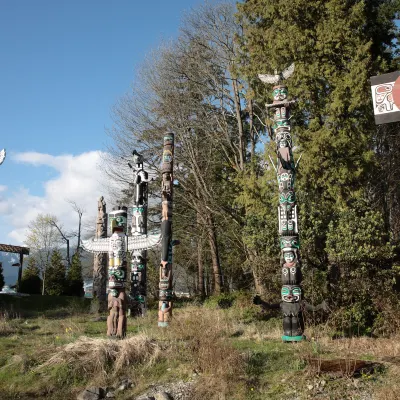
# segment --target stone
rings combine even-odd
[[[132,387],[133,385],[132,381],[128,378],[122,380],[118,388],[117,387],[117,391],[123,391],[127,389]]]
[[[115,393],[113,391],[109,391],[108,393],[107,391],[106,398],[115,398]]]
[[[81,392],[77,397],[77,400],[95,400],[104,399],[105,393],[104,389],[100,387],[90,387]]]
[[[173,400],[171,396],[167,393],[162,391],[155,393],[154,397],[155,399],[156,400]]]
[[[314,389],[313,388],[313,385],[309,385],[311,384],[307,385],[307,389],[310,390]]]

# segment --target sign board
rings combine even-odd
[[[376,125],[381,124],[400,121],[400,71],[394,72],[377,76],[371,77],[371,87],[375,119]]]

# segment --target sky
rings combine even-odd
[[[24,245],[28,225],[40,212],[56,215],[66,231],[76,229],[78,217],[67,201],[72,200],[85,210],[84,221],[94,220],[97,210],[97,200],[104,192],[104,177],[99,168],[101,156],[110,140],[106,132],[113,127],[111,108],[131,88],[136,71],[147,55],[161,43],[177,36],[181,19],[190,9],[204,3],[204,0],[153,0],[145,1],[122,0],[0,0],[0,150],[5,147],[8,155],[0,168],[0,244]],[[0,253],[7,284],[12,284],[16,281],[17,269],[10,264],[17,261],[11,254]],[[209,0],[209,5],[218,2]]]

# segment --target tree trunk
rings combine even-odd
[[[219,256],[217,240],[216,235],[213,218],[210,214],[207,214],[207,230],[212,261],[213,274],[214,278],[214,294],[219,295],[223,290],[223,278],[222,273]]]
[[[42,278],[43,276],[42,283],[42,296],[44,295],[45,291],[45,284],[46,270],[44,270],[43,273]]]
[[[266,288],[260,277],[256,268],[254,268],[256,255],[254,250],[250,249],[246,249],[247,254],[250,261],[251,268],[254,281],[254,284],[256,293],[260,295],[260,296],[264,296],[266,291]]]
[[[204,273],[203,252],[203,241],[201,237],[199,237],[197,244],[197,254],[198,274],[198,293],[203,299],[205,296]]]
[[[70,270],[71,265],[70,252],[70,248],[69,239],[66,240],[67,248],[67,261],[68,267]]]
[[[198,284],[197,291],[198,295],[200,295],[202,299],[205,298],[205,292],[204,273],[204,269],[203,246],[203,240],[202,233],[200,233],[197,240],[197,254],[198,276]],[[201,217],[198,211],[197,213],[197,222],[198,232],[202,232],[201,221]]]
[[[244,133],[242,117],[241,112],[241,107],[239,93],[236,79],[232,79],[232,86],[234,97],[235,108],[239,135],[239,156],[240,170],[243,171],[245,162],[245,137]]]

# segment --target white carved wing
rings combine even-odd
[[[279,75],[274,75],[262,74],[257,75],[262,82],[271,84],[278,83],[279,81]]]
[[[109,249],[109,238],[101,238],[97,239],[91,238],[93,239],[86,240],[82,240],[81,243],[83,249],[88,252],[93,253],[108,253]]]
[[[134,251],[145,250],[153,247],[159,244],[161,240],[161,233],[151,233],[147,235],[129,236],[128,239],[128,251]]]
[[[4,149],[3,148],[0,152],[0,165],[4,162],[6,155],[6,150]]]
[[[293,62],[291,65],[284,70],[282,71],[282,75],[284,79],[286,79],[292,75],[294,71],[295,67],[295,65]]]

